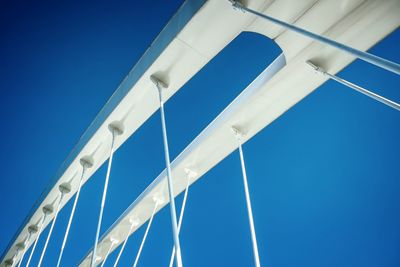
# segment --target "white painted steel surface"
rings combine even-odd
[[[90,155],[94,160],[94,167],[88,170],[84,182],[107,160],[110,141],[107,125],[115,121],[121,121],[125,129],[124,133],[116,140],[116,149],[127,140],[158,108],[157,93],[149,79],[153,73],[169,83],[169,87],[164,97],[168,99],[229,43],[243,31],[254,31],[274,40],[282,48],[287,64],[269,82],[263,85],[239,107],[240,111],[230,115],[212,135],[204,139],[189,156],[186,149],[182,154],[186,159],[175,159],[172,172],[174,177],[175,195],[179,194],[185,187],[185,174],[182,168],[190,167],[199,174],[197,179],[221,160],[233,150],[235,141],[230,139],[225,131],[228,126],[237,125],[246,130],[246,138],[250,138],[275,119],[326,81],[326,77],[314,75],[304,61],[311,60],[331,73],[335,74],[353,61],[353,57],[323,45],[248,14],[233,10],[229,1],[211,0],[205,3],[148,68],[106,118],[62,174],[19,233],[10,248],[3,256],[1,266],[5,266],[5,261],[15,255],[17,244],[25,240],[28,234],[28,226],[38,221],[42,215],[42,208],[58,195],[58,185],[70,180],[81,167],[79,161],[82,157]],[[323,35],[352,47],[365,51],[382,39],[400,25],[400,0],[297,0],[248,0],[248,7],[316,33]],[[133,232],[149,218],[153,206],[147,201],[155,191],[154,190],[140,196],[141,202],[135,202],[140,213],[141,224],[134,228]],[[127,220],[123,220],[110,232],[119,236],[117,232],[126,233],[130,225]],[[65,205],[77,190],[79,181],[75,178],[72,182],[71,193],[66,195],[61,206]],[[156,189],[162,193],[166,192],[164,172],[157,179],[162,181]],[[107,252],[104,246],[107,241],[99,242],[98,256],[104,256]],[[44,222],[44,228],[48,225],[54,214],[50,214]],[[35,239],[34,235],[27,244],[27,250]],[[124,240],[119,238],[120,243],[116,244],[115,249]],[[14,263],[19,261],[17,256]]]
[[[274,75],[269,82],[262,83],[262,74],[175,159],[172,164],[172,171],[174,178],[174,187],[177,195],[184,190],[185,178],[184,168],[189,168],[195,170],[199,175],[192,183],[233,151],[237,146],[236,140],[231,133],[231,126],[236,126],[246,133],[245,142],[295,104],[317,88],[326,81],[326,77],[315,75],[306,63],[310,59],[321,64],[332,73],[336,73],[352,62],[355,58],[336,49],[323,45],[292,32],[285,31],[263,20],[256,19],[244,29],[265,34],[268,38],[273,38],[283,50],[287,65]],[[368,49],[394,30],[400,25],[400,2],[396,0],[392,1],[355,1],[264,1],[263,7],[258,10],[289,22],[293,22],[298,26],[364,51]],[[149,203],[153,194],[166,194],[165,179],[165,170],[155,180],[139,197],[113,226],[104,235],[104,240],[111,236],[120,237],[119,232],[125,232],[129,224],[128,219],[132,216],[140,215],[141,221],[139,226],[132,231],[133,234],[150,216]],[[205,7],[196,15],[202,18],[202,12],[206,12]],[[250,7],[257,9],[254,1],[250,1]],[[82,261],[81,266],[87,266],[86,258]],[[105,244],[101,241],[99,245],[99,252]],[[253,16],[246,14],[240,13],[236,16]],[[195,46],[198,42],[194,41],[191,45]],[[243,100],[246,95],[246,101]]]

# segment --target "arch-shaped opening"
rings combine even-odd
[[[283,52],[274,41],[260,34],[252,32],[242,32],[215,57],[205,66],[171,99],[165,104],[168,110],[169,124],[169,133],[171,136],[171,155],[173,159],[176,156],[219,114],[268,66]],[[187,133],[187,136],[182,136],[182,128],[186,129],[185,125],[192,127],[193,134]],[[181,114],[185,109],[189,114]],[[174,136],[180,136],[180,138],[174,138]]]

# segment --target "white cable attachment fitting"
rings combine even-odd
[[[51,214],[52,212],[53,214],[54,208],[53,206],[54,202],[50,204],[45,205],[42,209],[44,214],[47,215]],[[55,201],[57,199],[53,200]]]
[[[28,227],[28,232],[32,235],[36,234],[37,233],[39,229],[38,225],[38,221],[36,224],[33,224]]]
[[[123,243],[115,261],[113,266],[116,267],[117,267],[118,264],[121,256],[125,248],[127,242],[132,231],[134,227],[138,226],[140,221],[139,220],[136,216],[131,216],[133,217],[130,217],[128,221],[129,221],[129,228],[126,235]]]
[[[101,265],[101,267],[103,267],[105,264],[112,249],[113,249],[114,245],[118,243],[119,241],[119,240],[113,237],[109,237],[111,238],[109,240],[111,244],[110,245],[109,249],[108,249],[103,261]]]
[[[67,194],[70,193],[72,188],[71,189],[71,184],[74,179],[78,176],[78,170],[72,177],[71,179],[66,182],[61,183],[58,188],[59,188],[59,190],[62,196]]]
[[[134,217],[130,217],[128,221],[129,221],[130,225],[132,225],[132,227],[134,227],[138,226],[140,221],[137,217],[133,216]]]
[[[102,257],[97,255],[95,258],[95,262],[101,261],[102,259]]]
[[[131,216],[133,217],[130,217],[128,221],[129,223],[129,230],[127,234],[127,238],[128,238],[134,228],[138,226],[140,223],[140,219],[135,216]]]
[[[156,86],[158,90],[166,89],[168,88],[168,84],[163,81],[159,78],[154,75],[152,75],[151,74],[150,79]]]
[[[306,64],[310,66],[315,72],[321,74],[326,75],[326,73],[325,69],[322,68],[322,67],[315,64],[309,60],[305,62],[307,63]]]
[[[122,135],[124,131],[124,126],[122,122],[118,121],[111,122],[108,126],[109,131],[114,135],[112,136]]]
[[[194,171],[188,168],[185,168],[184,171],[186,174],[188,179],[191,180],[197,176],[197,172]]]
[[[232,5],[233,9],[241,11],[244,13],[245,13],[245,10],[243,8],[244,6],[242,2],[238,0],[228,0]]]
[[[26,246],[25,243],[27,241],[23,241],[18,243],[14,246],[17,248],[17,251],[22,251],[24,250]]]
[[[153,199],[153,200],[156,205],[160,205],[164,203],[165,202],[165,198],[160,194],[155,194],[152,199]]]
[[[119,239],[118,239],[114,237],[110,237],[110,241],[112,245],[113,244],[114,245],[119,243]]]
[[[81,158],[80,161],[81,166],[85,169],[90,169],[93,165],[93,160],[92,156],[85,156]]]
[[[65,194],[63,195],[70,193],[71,189],[71,185],[70,182],[66,182],[61,184],[60,183],[59,190],[61,193],[61,194]]]
[[[244,139],[246,135],[245,134],[238,126],[232,126],[231,128],[237,140],[238,140],[241,144]]]
[[[162,90],[166,89],[168,88],[168,84],[156,76],[151,74],[150,79],[154,85],[155,85],[158,90],[159,96],[160,105],[163,106],[164,103],[162,95]]]

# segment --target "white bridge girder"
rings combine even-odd
[[[124,80],[85,133],[60,169],[54,180],[25,221],[2,257],[1,266],[6,266],[6,262],[16,253],[16,245],[24,240],[28,234],[28,227],[41,219],[43,206],[52,203],[59,193],[58,186],[74,178],[70,194],[66,195],[61,205],[62,208],[76,192],[81,167],[79,161],[82,157],[92,156],[94,165],[87,172],[84,183],[107,159],[111,140],[108,130],[108,124],[118,121],[124,125],[124,132],[116,141],[116,149],[126,141],[158,108],[158,96],[149,78],[154,73],[169,84],[168,90],[164,92],[167,100],[174,94],[209,61],[243,31],[254,31],[274,40],[282,49],[287,64],[244,101],[237,105],[236,110],[205,139],[203,131],[173,162],[173,173],[176,196],[184,189],[184,172],[180,169],[190,167],[199,174],[193,182],[233,151],[236,147],[235,138],[227,138],[227,128],[233,125],[238,125],[246,131],[246,141],[322,84],[327,78],[316,74],[304,63],[311,59],[332,73],[336,73],[353,61],[353,57],[335,49],[318,43],[265,21],[250,14],[233,9],[229,1],[219,0],[188,0],[182,6]],[[301,0],[297,1],[285,0],[250,0],[245,2],[248,7],[282,20],[364,51],[373,46],[400,25],[400,0]],[[99,243],[98,256],[105,256],[108,239],[112,235],[122,234],[127,226],[125,218],[140,210],[141,221],[138,227],[150,218],[153,205],[149,202],[154,194],[166,194],[165,173],[163,171],[103,237]],[[45,228],[55,215],[51,213],[44,222]],[[25,246],[33,245],[34,237]],[[81,266],[87,266],[86,257]],[[193,148],[193,143],[200,147]],[[18,256],[12,264],[18,261]]]

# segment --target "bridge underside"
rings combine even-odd
[[[272,24],[253,15],[234,10],[228,1],[209,1],[191,0],[185,2],[124,80],[93,122],[61,167],[53,182],[36,204],[2,257],[2,265],[16,253],[16,244],[23,242],[28,235],[28,227],[37,223],[42,218],[42,208],[56,199],[59,194],[59,186],[73,178],[71,193],[67,194],[60,206],[62,207],[71,199],[78,188],[77,175],[81,171],[80,158],[90,157],[95,165],[87,172],[84,182],[108,159],[111,140],[107,125],[116,121],[123,125],[124,133],[116,139],[116,148],[122,145],[159,107],[157,92],[149,78],[154,73],[168,84],[165,97],[169,98],[173,95],[204,66],[242,32],[246,31],[257,32],[275,41],[283,51],[283,55],[267,71],[268,80],[262,74],[207,128],[172,162],[172,170],[174,181],[175,195],[179,194],[185,189],[186,181],[185,169],[189,168],[197,173],[194,182],[238,147],[231,131],[231,126],[238,126],[245,134],[245,142],[326,81],[326,77],[315,74],[305,61],[311,60],[330,72],[335,74],[352,62],[355,58],[338,50],[321,44]],[[299,1],[281,0],[250,0],[245,4],[250,8],[358,49],[365,51],[381,40],[400,25],[400,2],[396,0],[376,1],[372,0],[332,1],[304,0]],[[153,182],[102,237],[97,250],[97,255],[104,258],[110,246],[110,237],[116,238],[122,241],[129,226],[129,218],[136,217],[141,220],[132,233],[151,217],[154,196],[162,196],[168,200],[165,170]],[[82,261],[81,266],[89,266],[91,252]],[[54,212],[44,220],[44,228],[53,220]],[[34,238],[26,244],[27,249],[32,245]]]

